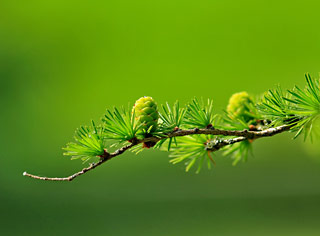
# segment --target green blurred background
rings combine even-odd
[[[160,1],[50,1],[24,1],[2,0],[0,4],[0,85],[1,127],[0,150],[1,163],[0,180],[0,235],[291,235],[320,235],[320,156],[318,147],[291,140],[292,134],[283,134],[273,138],[255,141],[254,156],[233,168],[230,159],[216,155],[217,166],[211,172],[205,169],[199,174],[184,172],[184,165],[169,165],[167,153],[148,150],[138,156],[128,153],[69,183],[44,182],[22,177],[23,171],[50,176],[66,176],[84,167],[80,161],[71,161],[62,155],[61,147],[71,140],[75,129],[82,124],[88,124],[91,118],[98,120],[107,107],[126,105],[145,95],[152,96],[160,104],[166,101],[172,103],[177,99],[186,104],[193,96],[213,98],[217,112],[225,107],[232,93],[245,90],[253,94],[259,94],[279,83],[285,88],[290,88],[295,84],[304,85],[304,72],[310,72],[317,77],[320,67],[319,1],[273,1],[230,1],[205,0],[193,1],[164,0]]]

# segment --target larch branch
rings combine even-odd
[[[50,181],[71,181],[77,177],[84,174],[89,171],[94,169],[109,160],[123,153],[133,147],[141,143],[150,141],[157,142],[163,139],[174,137],[184,136],[191,135],[200,134],[230,136],[236,136],[236,138],[226,139],[222,139],[217,142],[211,147],[206,149],[209,151],[216,151],[220,149],[225,146],[229,145],[249,139],[252,140],[264,137],[269,137],[289,130],[292,127],[288,125],[278,126],[279,127],[269,128],[261,131],[235,130],[227,130],[210,128],[202,129],[197,128],[193,129],[185,130],[178,130],[168,134],[162,138],[154,137],[146,138],[130,144],[124,146],[112,153],[105,152],[105,154],[101,156],[99,161],[95,163],[90,164],[89,167],[83,168],[81,171],[77,172],[70,176],[61,178],[57,177],[44,177],[31,174],[24,172],[23,175],[34,179]]]

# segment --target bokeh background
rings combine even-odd
[[[256,1],[214,0],[182,1],[178,0],[148,1],[76,1],[70,0],[22,1],[0,0],[0,119],[1,125],[0,148],[0,235],[235,235],[320,235],[320,159],[319,146],[291,140],[292,135],[286,134],[256,141],[253,156],[246,162],[233,167],[230,159],[216,154],[217,167],[210,171],[205,169],[199,174],[184,172],[184,165],[169,165],[167,153],[148,150],[137,156],[127,153],[70,183],[44,182],[22,177],[23,171],[50,176],[66,176],[84,167],[80,161],[71,161],[62,155],[62,147],[73,138],[74,130],[82,124],[88,124],[91,118],[99,120],[107,107],[126,105],[145,95],[152,96],[159,104],[179,100],[186,104],[193,96],[213,98],[217,112],[225,107],[232,92],[245,91],[254,94],[260,94],[279,83],[285,88],[290,88],[295,84],[304,85],[304,72],[318,76],[320,61],[319,0],[294,1],[264,0]]]

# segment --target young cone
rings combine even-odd
[[[150,133],[156,130],[158,125],[159,114],[158,112],[157,105],[153,98],[152,97],[144,96],[137,100],[134,105],[133,110],[135,113],[135,118],[140,126],[140,123],[145,137],[150,137]],[[154,146],[154,143],[149,142],[145,142],[143,146],[148,148]]]
[[[242,119],[246,122],[250,121],[253,117],[250,114],[250,105],[253,104],[253,100],[252,99],[247,92],[240,92],[234,94],[230,97],[228,106],[227,107],[227,112],[232,115],[236,118]]]

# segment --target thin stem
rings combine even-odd
[[[112,153],[106,153],[100,157],[101,159],[97,163],[93,163],[88,167],[82,169],[81,171],[77,172],[70,176],[61,178],[57,177],[52,178],[50,177],[43,177],[31,174],[24,172],[23,175],[32,178],[40,180],[53,181],[71,181],[77,177],[84,174],[89,171],[94,169],[102,164],[107,161],[123,153],[133,147],[141,143],[150,141],[157,142],[163,139],[174,137],[201,134],[219,135],[226,136],[237,136],[236,138],[230,139],[222,140],[214,145],[214,146],[207,150],[212,152],[220,149],[225,146],[230,145],[234,143],[243,141],[247,139],[251,140],[264,137],[269,137],[289,130],[292,127],[288,125],[278,126],[280,127],[271,128],[261,131],[252,131],[244,130],[240,131],[236,130],[230,130],[214,129],[210,128],[206,129],[198,129],[198,128],[187,130],[178,130],[168,134],[165,136],[160,138],[156,137],[152,137],[143,139],[136,142],[131,143],[119,149]]]

